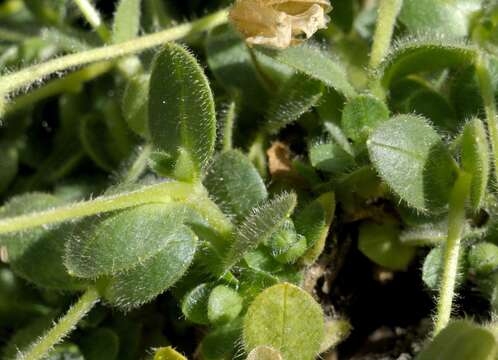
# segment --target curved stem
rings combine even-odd
[[[468,197],[470,190],[471,177],[468,173],[461,172],[451,192],[450,198],[448,222],[448,232],[443,259],[443,272],[440,285],[440,289],[435,322],[434,336],[444,329],[450,320],[457,279],[461,237],[465,223],[465,203]]]
[[[60,342],[75,328],[77,324],[93,307],[99,301],[99,295],[96,289],[90,287],[82,296],[54,326],[41,338],[29,347],[26,351],[19,354],[16,359],[19,360],[36,360],[44,358],[53,347]]]
[[[29,87],[30,85],[43,79],[52,74],[63,71],[67,71],[83,65],[106,60],[112,60],[143,51],[160,45],[166,42],[177,40],[191,34],[208,30],[226,22],[227,20],[227,10],[222,10],[190,23],[183,24],[169,29],[152,34],[140,37],[121,43],[102,47],[74,54],[71,54],[50,60],[40,64],[28,67],[15,73],[4,76],[0,78],[0,97],[6,96],[10,93],[20,89]]]

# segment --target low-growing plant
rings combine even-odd
[[[334,0],[269,0],[203,1],[123,0],[93,4],[90,0],[0,0],[0,195],[4,204],[0,210],[0,312],[2,359],[191,359],[311,360],[334,350],[344,358],[339,344],[355,334],[356,314],[334,307],[342,294],[336,278],[365,295],[342,268],[355,266],[353,253],[361,253],[387,281],[398,274],[416,272],[428,296],[435,295],[434,311],[421,315],[433,319],[430,331],[417,337],[410,351],[418,359],[498,359],[498,204],[495,184],[498,179],[498,135],[496,101],[498,94],[498,5],[491,0]],[[457,295],[465,286],[480,294],[478,306]]]

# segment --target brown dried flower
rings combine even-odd
[[[248,44],[258,44],[265,45],[277,48],[286,48],[292,45],[298,44],[303,41],[303,36],[307,39],[311,37],[317,30],[326,28],[329,18],[326,14],[332,9],[329,0],[237,0],[230,12],[230,18],[232,22],[236,27],[245,37]]]

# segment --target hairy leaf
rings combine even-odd
[[[113,31],[112,38],[113,43],[118,43],[133,39],[138,35],[140,28],[140,22],[141,8],[140,10],[141,0],[120,0],[117,6],[117,9],[114,15]]]
[[[245,316],[244,323],[243,337],[245,349],[249,352],[260,346],[269,346],[279,351],[286,360],[313,360],[318,353],[324,334],[324,323],[323,312],[319,304],[307,293],[294,285],[283,283],[264,290],[251,304]]]
[[[180,155],[179,148],[187,151],[197,167],[197,172],[206,165],[213,155],[216,137],[216,120],[213,96],[206,77],[196,59],[184,47],[170,42],[155,58],[152,69],[149,92],[149,127],[153,145],[158,149],[168,153],[171,158],[176,161]]]

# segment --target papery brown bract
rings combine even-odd
[[[309,39],[317,30],[326,28],[329,18],[326,14],[331,11],[332,7],[328,0],[298,0],[294,1],[282,0],[237,0],[230,12],[230,18],[232,22],[236,27],[244,36],[248,44],[253,45],[258,44],[283,49],[301,43],[304,38]]]

